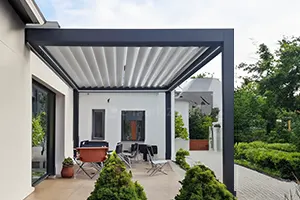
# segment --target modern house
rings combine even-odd
[[[233,111],[234,73],[234,33],[232,29],[69,29],[62,29],[57,22],[47,22],[33,0],[2,0],[0,4],[0,86],[2,94],[0,100],[0,149],[2,153],[1,164],[0,194],[2,199],[17,200],[23,199],[33,191],[35,185],[46,178],[60,173],[61,163],[64,158],[73,156],[73,148],[78,147],[80,140],[108,140],[111,149],[114,149],[117,142],[121,141],[125,143],[138,142],[158,145],[158,157],[170,159],[174,156],[174,120],[175,106],[174,89],[181,84],[216,56],[222,52],[222,70],[224,79],[222,83],[223,95],[223,129],[224,139],[223,164],[224,175],[223,179],[229,190],[233,193],[234,177],[233,148]]]
[[[188,117],[186,109],[189,109],[189,107],[198,106],[204,114],[210,114],[213,108],[218,108],[220,111],[218,117],[218,123],[222,124],[222,115],[223,117],[222,110],[222,84],[220,80],[216,78],[196,78],[192,79],[181,86],[181,89],[175,92],[175,106],[176,110],[182,113],[184,121],[189,121],[185,118]]]
[[[220,80],[216,78],[196,78],[188,81],[178,88],[175,92],[175,110],[181,114],[186,128],[189,132],[189,109],[192,107],[199,107],[204,114],[210,114],[213,108],[218,108],[219,110],[218,120],[217,124],[222,125],[222,85]],[[177,149],[181,148],[189,150],[190,149],[189,145],[189,141],[175,140],[175,148]]]

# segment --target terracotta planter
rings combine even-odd
[[[71,167],[63,167],[61,171],[61,177],[64,178],[72,178],[74,175],[74,170],[73,166]]]
[[[209,150],[209,142],[208,140],[194,139],[192,140],[190,140],[190,150]]]

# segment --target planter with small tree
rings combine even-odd
[[[62,163],[63,167],[62,165],[61,176],[63,178],[72,178],[74,175],[74,164],[72,158],[68,157],[67,159],[66,157]]]

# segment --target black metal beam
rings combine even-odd
[[[222,81],[223,111],[223,118],[222,116],[223,122],[223,181],[227,188],[231,193],[235,194],[234,187],[234,34],[233,30],[224,35],[224,40],[222,58]]]
[[[74,89],[73,92],[73,147],[75,148],[79,146],[79,95],[78,91]]]
[[[219,45],[219,47],[214,46],[209,48],[205,52],[190,65],[185,71],[180,74],[174,79],[170,85],[168,90],[172,91],[173,90],[183,83],[186,80],[200,69],[208,63],[219,54],[222,50],[222,49]]]
[[[36,55],[41,58],[41,59],[46,65],[64,81],[71,87],[74,89],[77,89],[78,87],[76,83],[74,81],[65,71],[55,59],[51,57],[48,51],[44,48],[34,44],[30,44],[29,46]]]
[[[223,34],[231,30],[229,29],[59,29],[37,28],[27,28],[25,31],[27,42],[43,46],[201,46],[220,45],[223,40]]]
[[[166,147],[165,158],[167,159],[171,159],[172,151],[172,127],[171,129],[172,123],[171,123],[172,121],[171,116],[172,112],[171,107],[171,92],[169,91],[165,93],[165,118],[166,116],[165,123],[165,129],[166,139],[165,137]]]

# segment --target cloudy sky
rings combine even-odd
[[[275,48],[278,40],[285,36],[300,36],[300,14],[299,10],[300,6],[300,0],[294,0],[276,1],[268,0],[36,0],[47,20],[54,20],[59,22],[62,27],[109,28],[235,28],[235,64],[242,62],[254,62],[255,58],[256,45],[260,43],[266,43],[271,49]],[[219,56],[201,70],[200,72],[207,72],[214,73],[214,77],[221,78],[221,60]],[[235,74],[242,75],[238,70]]]

